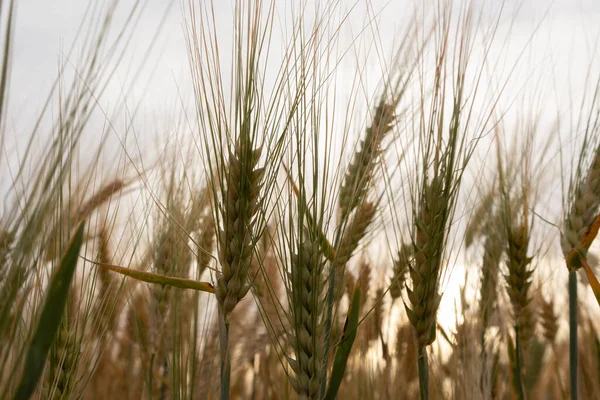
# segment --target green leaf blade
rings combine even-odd
[[[42,374],[50,347],[59,328],[67,300],[69,290],[83,241],[85,223],[81,223],[71,241],[63,258],[48,287],[47,294],[37,328],[27,353],[23,373],[14,400],[26,400],[31,397]]]
[[[324,397],[325,400],[332,400],[336,398],[338,391],[343,379],[347,362],[355,339],[359,321],[360,301],[361,292],[359,286],[355,286],[352,302],[349,309],[344,328],[344,332],[340,343],[337,348],[331,374],[330,379],[326,393]]]

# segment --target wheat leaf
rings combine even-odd
[[[570,251],[567,257],[567,265],[570,270],[575,270],[583,266],[586,253],[593,241],[597,236],[600,229],[600,216],[599,214],[589,228],[587,232],[582,238],[580,244],[574,248]]]
[[[589,265],[585,258],[579,258],[581,259],[583,268],[587,276],[589,282],[597,301],[599,301],[598,302],[600,306],[600,283],[596,277],[593,271]]]
[[[73,277],[78,258],[79,252],[83,242],[84,225],[83,221],[78,228],[67,249],[48,287],[47,294],[37,328],[28,350],[22,377],[14,399],[19,400],[28,400],[33,393],[42,374],[49,350],[60,324],[65,307],[71,282]]]
[[[172,277],[160,274],[141,271],[103,263],[97,263],[90,260],[85,260],[95,264],[101,267],[131,278],[148,283],[167,285],[178,288],[185,289],[189,289],[211,293],[215,293],[214,287],[210,283],[197,281],[189,279],[183,278]]]
[[[347,362],[355,339],[358,326],[360,306],[360,298],[361,294],[360,287],[357,285],[354,290],[352,302],[350,306],[344,327],[343,335],[340,343],[337,348],[327,391],[323,400],[331,400],[335,399],[343,378]]]

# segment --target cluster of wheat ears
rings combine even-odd
[[[367,90],[373,69],[359,67],[350,79],[339,72],[349,53],[363,66],[358,38],[346,46],[340,38],[347,16],[336,2],[323,2],[313,14],[306,5],[291,9],[291,34],[273,40],[285,9],[274,2],[256,0],[233,3],[233,31],[224,42],[211,4],[191,2],[183,6],[194,104],[193,112],[185,112],[187,138],[183,145],[167,146],[150,168],[140,168],[124,149],[116,171],[104,173],[103,145],[81,165],[80,142],[92,129],[90,122],[118,64],[129,49],[127,39],[136,24],[115,28],[115,4],[104,14],[90,13],[89,33],[71,86],[66,85],[62,68],[25,151],[17,161],[2,159],[2,177],[10,183],[0,219],[0,393],[2,398],[171,399],[185,398],[420,399],[591,399],[600,397],[600,338],[593,295],[600,301],[600,289],[588,251],[600,227],[600,81],[590,76],[575,119],[556,153],[534,109],[509,122],[500,106],[505,84],[488,85],[492,49],[505,48],[497,30],[503,9],[432,2],[410,19],[380,74],[375,91]],[[7,109],[15,0],[0,1],[3,42],[0,99],[2,145],[9,132]],[[554,217],[538,207],[549,188],[562,187],[562,213]],[[441,324],[437,314],[444,302],[458,301],[454,325]],[[451,273],[465,274],[458,298],[444,296]],[[37,150],[49,108],[59,108],[41,150]],[[548,183],[548,164],[562,161],[562,180]],[[453,267],[468,254],[464,273]],[[549,269],[559,283],[547,289]],[[128,21],[144,8],[136,2]],[[363,30],[375,29],[376,13]],[[338,99],[340,78],[346,91]],[[107,120],[106,133],[117,129]]]

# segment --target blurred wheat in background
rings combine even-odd
[[[599,57],[598,4],[582,1],[573,9],[570,2],[370,1],[277,1],[273,0],[92,2],[70,14],[32,12],[32,1],[0,0],[0,161],[2,204],[0,219],[0,397],[8,399],[297,399],[600,399],[600,287],[594,241],[600,229],[600,80]],[[48,71],[30,60],[42,59],[49,36],[61,44]],[[56,32],[35,31],[36,26],[56,26]],[[573,54],[563,52],[570,37]],[[63,35],[74,41],[66,48]]]

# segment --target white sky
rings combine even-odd
[[[570,75],[575,80],[584,73],[591,59],[594,45],[599,33],[600,2],[593,0],[559,0],[552,2],[545,0],[507,0],[505,8],[504,26],[514,23],[510,37],[512,43],[506,64],[512,64],[522,47],[532,34],[536,24],[540,23],[540,30],[529,47],[533,53],[532,66],[544,59],[544,69],[555,68],[559,81]],[[39,0],[22,0],[17,2],[17,15],[13,56],[11,102],[17,111],[34,110],[48,90],[57,71],[61,52],[71,44],[75,38],[77,28],[87,7],[87,1],[71,0],[57,0],[50,2]],[[164,28],[155,45],[156,53],[147,66],[156,69],[146,97],[142,102],[142,106],[154,112],[161,112],[165,102],[177,98],[175,83],[187,83],[189,74],[187,51],[184,35],[182,8],[187,6],[187,0],[174,1],[165,18]],[[377,26],[380,36],[381,47],[389,52],[394,42],[394,34],[403,31],[403,18],[407,18],[415,2],[408,0],[340,0],[340,9],[349,10],[353,7],[348,25],[355,33],[361,29],[368,15],[378,11]],[[149,44],[159,22],[163,18],[168,0],[148,0],[133,42],[133,60],[140,56],[143,49]],[[214,1],[217,12],[217,24],[225,29],[231,26],[232,0]],[[277,1],[277,7],[283,11],[298,0]],[[496,6],[499,1],[474,1],[489,9]],[[123,1],[122,11],[134,1]],[[116,79],[126,79],[124,68]],[[109,0],[99,0],[98,4],[109,4]],[[21,113],[17,112],[12,119],[17,119]],[[132,64],[125,61],[124,66]],[[547,16],[541,20],[547,10]]]

